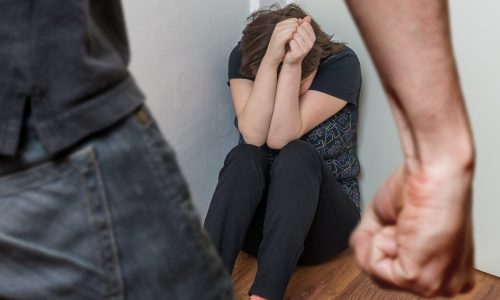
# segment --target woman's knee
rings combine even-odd
[[[264,162],[267,158],[267,155],[265,151],[259,147],[251,144],[240,144],[231,149],[227,156],[225,160],[248,161],[256,160]]]
[[[249,144],[241,144],[234,147],[228,154],[224,162],[224,170],[229,168],[234,170],[238,173],[245,172],[250,172],[255,171],[264,172],[267,170],[268,166],[267,154],[264,150],[257,146]]]
[[[309,143],[303,140],[294,140],[289,142],[286,146],[282,148],[279,154],[279,159],[275,162],[282,164],[296,164],[320,168],[322,160],[319,154],[315,148]]]
[[[309,152],[316,153],[316,151],[314,147],[309,143],[303,140],[299,139],[297,140],[293,140],[291,141],[286,145],[282,148],[281,152],[286,152],[299,153],[301,154]]]

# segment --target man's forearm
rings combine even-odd
[[[450,37],[446,1],[426,0],[346,0],[363,36],[381,78],[397,123],[404,151],[405,159],[403,166],[387,179],[368,206],[360,224],[353,234],[351,240],[360,267],[378,280],[392,286],[406,289],[427,297],[443,295],[450,296],[468,291],[473,285],[473,241],[471,227],[472,183],[474,167],[474,145],[453,56]]]
[[[369,49],[380,76],[394,112],[401,137],[406,158],[420,163],[432,165],[446,163],[454,164],[460,167],[469,167],[473,165],[474,151],[472,136],[452,52],[446,1],[422,0],[405,1],[393,0],[349,0],[347,3]]]
[[[301,125],[301,118],[299,106],[299,94],[301,79],[301,63],[296,64],[283,64],[280,73],[278,80],[274,108],[268,135],[267,138],[267,143],[270,148],[280,149],[283,147],[289,142],[300,137]]]

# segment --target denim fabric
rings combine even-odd
[[[97,133],[56,157],[50,157],[40,143],[29,119],[21,140],[20,150],[16,157],[0,157],[0,299],[48,299],[52,300],[123,299],[145,300],[158,299],[233,299],[231,280],[201,225],[198,214],[191,203],[187,186],[177,164],[173,150],[164,139],[146,107],[141,108],[106,130]]]

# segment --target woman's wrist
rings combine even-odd
[[[302,64],[302,60],[295,61],[291,62],[286,60],[284,60],[282,64],[283,66],[286,65],[287,67],[298,68],[296,67],[301,67]]]
[[[282,64],[280,72],[297,72],[301,74],[302,70],[302,66],[301,61],[297,62],[285,62],[285,60]]]
[[[262,59],[261,64],[262,65],[263,65],[274,68],[278,68],[278,67],[281,63],[281,61],[274,59],[276,58],[271,57],[271,55],[266,52],[266,53]]]

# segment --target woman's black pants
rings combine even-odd
[[[241,249],[250,254],[258,257],[258,270],[253,284],[248,294],[255,294],[268,299],[283,299],[288,282],[294,269],[297,264],[318,264],[347,248],[349,237],[359,219],[359,212],[343,191],[316,150],[307,142],[300,140],[291,142],[282,149],[272,164],[268,161],[266,152],[257,146],[246,144],[238,145],[229,152],[219,175],[219,181],[213,196],[204,225],[221,257],[227,269],[231,273],[236,259]]]

